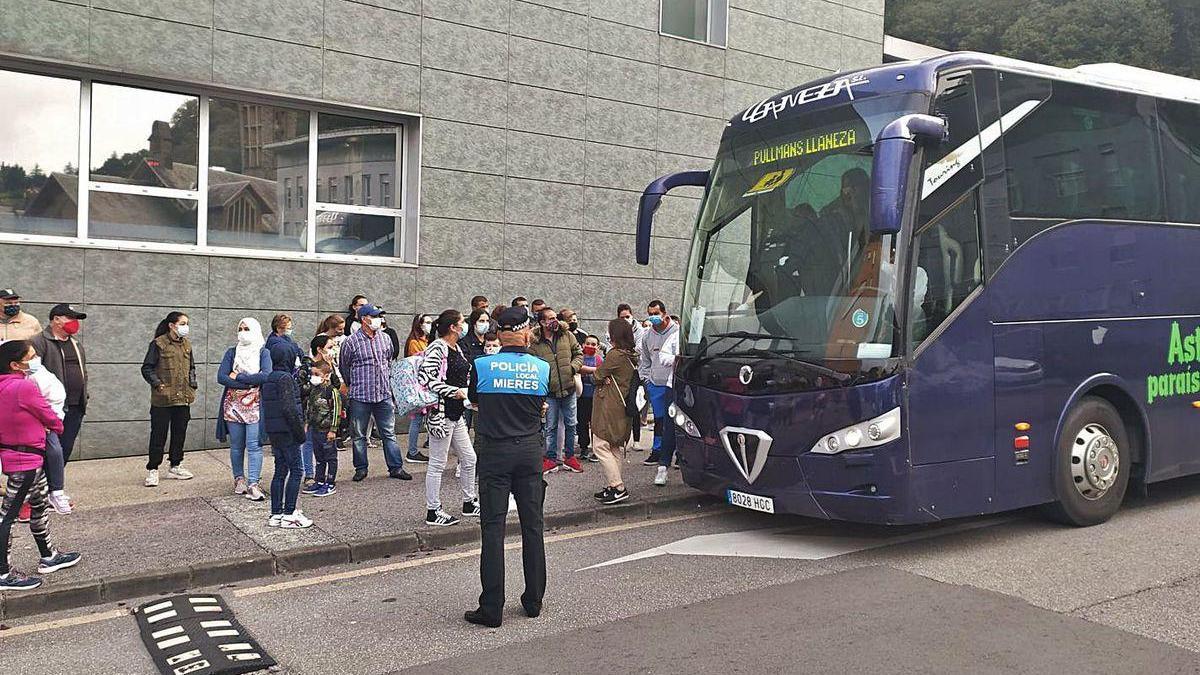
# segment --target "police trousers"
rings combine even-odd
[[[504,543],[509,494],[513,494],[517,507],[522,537],[522,553],[525,587],[521,600],[523,606],[540,608],[546,587],[546,572],[543,510],[546,486],[542,473],[543,444],[541,435],[536,433],[525,438],[500,440],[478,436],[476,440],[481,518],[481,549],[480,574],[482,589],[479,601],[480,610],[489,617],[501,618],[505,599]]]

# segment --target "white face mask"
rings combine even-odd
[[[185,324],[183,325],[178,325],[175,327],[177,335],[181,338],[185,338],[189,335],[190,329],[190,325]]]
[[[322,384],[323,378],[319,375],[315,374],[310,377],[310,382],[313,386]]]
[[[475,326],[476,334],[483,335],[487,333],[490,326],[490,322],[486,321],[478,321]]]
[[[377,331],[383,328],[383,319],[379,317],[372,317],[368,319],[371,329]]]
[[[28,362],[27,361],[28,367],[27,373],[31,375],[38,372],[42,369],[42,362],[41,358],[36,356]]]
[[[484,350],[486,355],[494,355],[500,352],[500,346],[485,346]]]
[[[253,337],[250,331],[239,331],[238,336],[238,343],[241,345],[247,346],[253,343]]]
[[[634,317],[630,316],[631,317],[626,317],[625,320],[629,325],[633,326],[635,323]]]
[[[432,323],[422,323],[421,326],[422,332],[427,335],[432,331]]]

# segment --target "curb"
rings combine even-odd
[[[196,565],[130,573],[81,582],[48,585],[36,591],[22,594],[0,593],[0,619],[10,619],[125,600],[144,596],[183,592],[187,589],[222,585],[350,563],[366,562],[436,548],[445,548],[479,541],[479,527],[473,524],[466,527],[416,530],[349,542],[341,542],[204,562]],[[642,501],[627,502],[620,505],[546,514],[544,522],[545,530],[623,519],[645,518],[683,510],[701,509],[723,502],[707,495],[697,493]],[[519,537],[519,528],[508,528],[506,538]]]

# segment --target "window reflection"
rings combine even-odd
[[[366,206],[367,183],[377,180],[390,186],[390,176],[395,173],[398,156],[398,143],[400,136],[400,124],[337,115],[319,114],[318,119],[319,137],[317,171],[319,185],[327,179],[329,187],[325,202],[351,205],[361,203],[356,199],[355,176],[359,176],[364,190],[361,204]],[[382,206],[392,206],[388,197],[386,202],[380,202]]]
[[[316,252],[321,253],[333,253],[366,256],[383,256],[390,257],[399,255],[397,234],[400,224],[399,219],[393,216],[371,215],[352,213],[325,211],[319,211],[317,216],[316,239]]]
[[[208,242],[212,245],[278,250],[304,251],[306,247],[306,208],[303,198],[303,185],[307,182],[309,112],[255,103],[213,98],[209,106]]]
[[[0,232],[74,236],[77,232],[77,178],[79,99],[80,85],[78,81],[0,70],[0,165]]]
[[[197,97],[123,86],[95,83],[92,87],[91,178],[98,181],[189,190],[195,190],[197,185],[199,102]]]
[[[183,244],[195,244],[197,240],[197,201],[191,200],[97,191],[89,192],[89,235],[96,238]]]

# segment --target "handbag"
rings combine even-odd
[[[418,375],[425,359],[425,351],[393,362],[390,374],[390,381],[397,417],[419,411],[423,412],[439,403],[439,396],[422,385]],[[443,359],[438,379],[445,380],[448,363]]]

